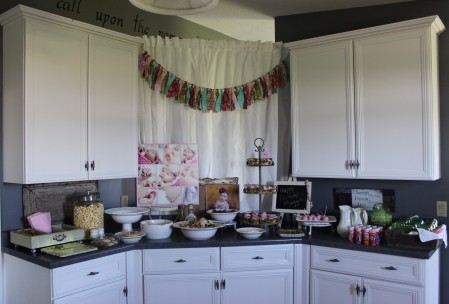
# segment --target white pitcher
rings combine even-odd
[[[340,213],[340,219],[339,223],[337,227],[337,233],[342,237],[347,237],[349,233],[349,228],[351,225],[351,213],[352,209],[350,206],[346,205],[341,205],[340,207],[339,205]]]
[[[362,208],[352,208],[351,213],[351,225],[354,226],[362,224],[360,225],[366,225],[368,222],[368,216],[366,210]]]

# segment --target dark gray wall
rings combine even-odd
[[[316,179],[310,179],[313,184],[312,198],[316,211],[321,211],[326,207],[333,208],[333,202],[332,191],[334,187],[388,189],[394,189],[396,196],[396,210],[394,216],[415,215],[432,218],[436,217],[436,200],[449,201],[449,65],[449,0],[425,0],[362,8],[352,9],[278,17],[275,21],[275,33],[276,41],[288,42],[384,24],[433,15],[439,15],[443,22],[448,28],[439,38],[440,99],[441,141],[441,170],[442,178],[436,181],[400,181],[366,180]],[[449,304],[449,290],[445,287],[449,286],[449,250],[442,248],[441,283],[441,303]],[[447,223],[447,218],[436,218],[441,222]]]

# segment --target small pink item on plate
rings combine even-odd
[[[42,233],[52,233],[51,222],[51,216],[50,212],[38,212],[31,215],[27,216],[27,219],[31,227],[35,230]]]

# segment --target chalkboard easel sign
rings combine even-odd
[[[278,212],[284,213],[305,214],[310,214],[310,200],[312,187],[312,183],[308,181],[278,181],[274,183],[275,187],[275,192],[273,195],[272,210]]]

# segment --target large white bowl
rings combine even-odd
[[[212,210],[208,210],[207,212],[211,217],[214,220],[226,223],[226,222],[230,222],[234,220],[239,212],[238,210],[232,209],[227,210],[223,209],[224,210],[220,210],[210,209]]]
[[[190,222],[188,221],[180,221],[182,222],[177,222],[173,224],[173,227],[181,229],[182,234],[186,237],[192,240],[206,240],[212,238],[216,233],[218,229],[224,226],[224,224],[220,222],[212,222],[213,227],[201,228],[196,228],[184,227]]]
[[[103,212],[110,215],[117,223],[123,224],[123,227],[122,231],[128,231],[132,230],[131,224],[136,222],[140,220],[144,214],[150,210],[148,208],[134,207],[120,207],[108,209]]]
[[[244,238],[249,239],[256,239],[260,237],[266,230],[262,228],[252,227],[245,227],[243,228],[239,228],[235,230]]]
[[[146,238],[151,239],[164,239],[170,237],[170,236],[172,232],[173,221],[169,220],[159,219],[155,219],[157,220],[148,220],[142,221],[140,222],[141,230],[146,233]]]

